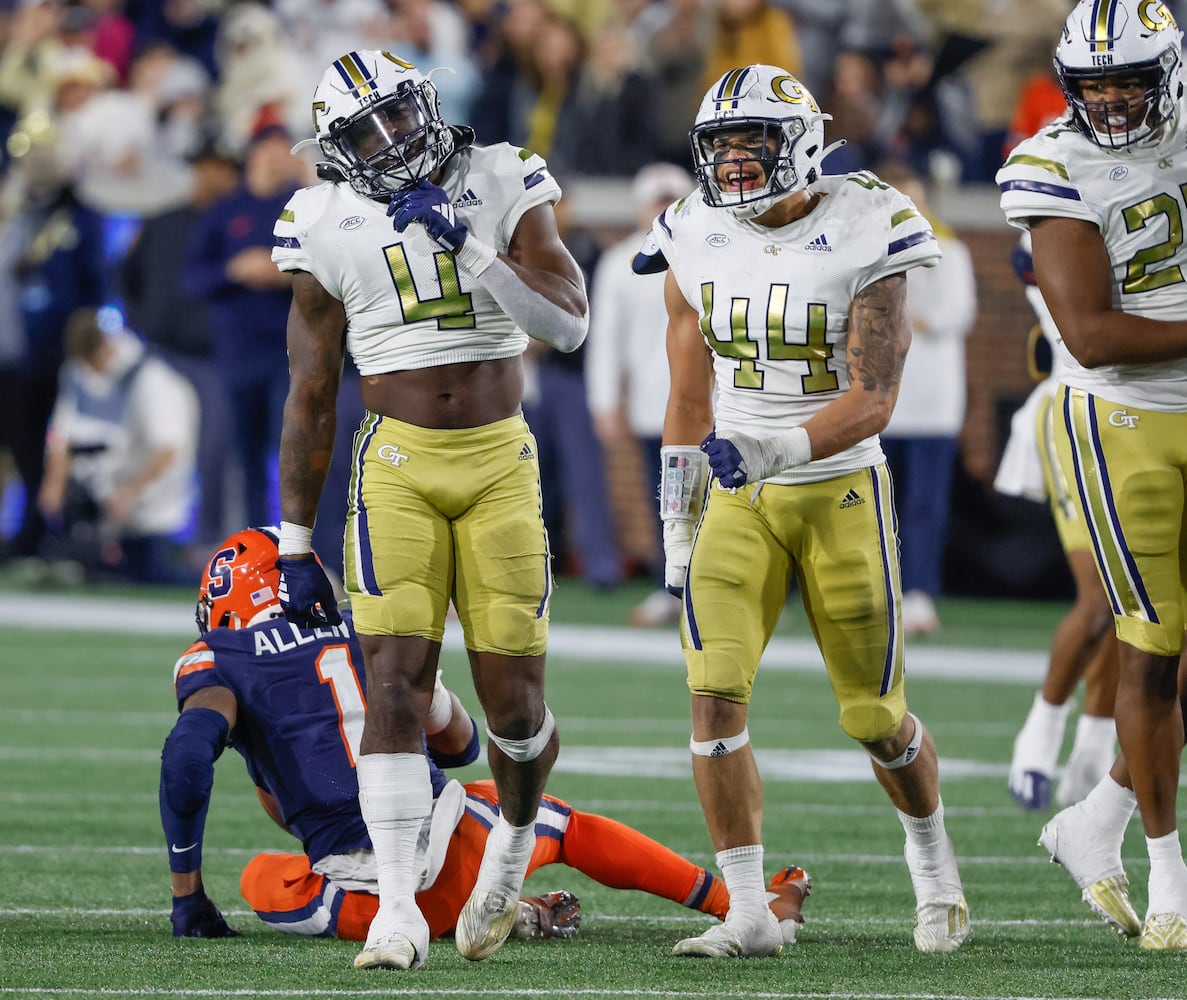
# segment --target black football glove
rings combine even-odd
[[[187,896],[173,897],[171,918],[172,926],[173,937],[216,938],[236,937],[240,934],[230,927],[219,910],[202,889]]]

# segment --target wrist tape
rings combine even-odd
[[[692,445],[682,446],[665,446],[661,448],[660,516],[663,521],[674,520],[697,521],[703,509],[705,488],[708,480],[708,458],[698,447]]]

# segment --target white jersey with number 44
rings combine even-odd
[[[919,266],[935,266],[942,254],[929,224],[907,197],[868,172],[824,177],[812,188],[824,196],[812,212],[784,227],[769,228],[735,218],[729,212],[707,206],[697,193],[675,204],[656,219],[652,232],[690,306],[697,311],[702,334],[714,354],[716,433],[738,431],[760,438],[801,424],[850,386],[846,358],[850,306],[855,296],[871,282]],[[775,483],[818,481],[877,464],[884,457],[876,434],[836,455],[769,477]]]

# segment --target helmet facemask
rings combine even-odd
[[[760,214],[780,197],[805,185],[809,180],[797,177],[793,158],[796,145],[807,131],[802,119],[794,118],[786,122],[762,119],[737,119],[694,126],[690,133],[698,179],[707,204],[726,209],[741,218],[752,218]]]
[[[1158,139],[1174,116],[1177,102],[1171,92],[1172,82],[1179,79],[1179,54],[1169,47],[1158,59],[1149,63],[1089,69],[1066,68],[1057,59],[1056,69],[1075,127],[1101,148],[1122,149],[1151,138]],[[1109,84],[1132,91],[1132,96],[1118,100],[1106,100],[1093,94],[1095,89]],[[1083,95],[1087,86],[1090,95]]]
[[[438,93],[427,77],[418,82],[402,81],[394,91],[366,104],[352,115],[331,121],[319,138],[321,149],[328,159],[342,170],[355,190],[368,198],[385,200],[433,175],[454,150],[453,134],[440,118]]]
[[[1120,150],[1140,144],[1157,144],[1173,130],[1183,89],[1181,67],[1182,35],[1167,4],[1152,0],[1080,0],[1068,16],[1055,53],[1054,66],[1075,128],[1094,144],[1106,150]]]
[[[796,78],[778,67],[756,64],[727,71],[705,94],[689,136],[695,170],[707,206],[724,209],[740,220],[756,219],[777,202],[815,183],[820,177],[820,162],[836,145],[825,147],[824,123],[832,117],[821,112],[811,94]]]

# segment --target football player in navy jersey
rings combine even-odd
[[[235,532],[212,554],[202,581],[196,615],[201,636],[176,662],[173,685],[181,712],[162,752],[160,807],[172,875],[174,936],[236,936],[202,886],[202,844],[216,760],[228,744],[241,753],[267,814],[301,841],[303,853],[260,853],[242,871],[241,892],[260,918],[280,931],[363,941],[378,907],[376,859],[359,804],[356,762],[367,697],[366,674],[348,614],[339,624],[303,630],[285,620],[278,600],[277,529],[259,528]],[[500,815],[493,781],[450,782],[440,768],[472,763],[480,753],[475,721],[438,677],[428,717],[425,744],[434,797],[433,810],[421,829],[415,860],[419,888],[415,900],[434,938],[452,931],[475,884],[488,833]],[[729,906],[723,882],[637,831],[608,818],[578,811],[559,799],[545,795],[536,822],[536,844],[527,872],[549,863],[564,863],[609,887],[647,891],[722,919]],[[521,937],[570,937],[577,932],[581,909],[574,894],[561,891],[519,901],[513,933]],[[786,940],[794,941],[810,879],[799,867],[787,867],[772,879],[771,905]]]

